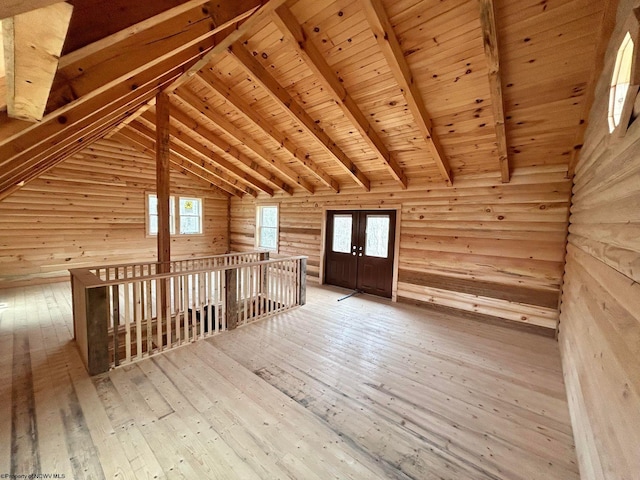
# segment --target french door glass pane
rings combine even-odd
[[[366,229],[365,252],[365,256],[384,258],[388,258],[389,231],[390,225],[390,218],[386,215],[367,215],[366,220]]]
[[[350,253],[351,249],[352,233],[352,223],[353,221],[351,213],[346,215],[334,215],[332,248],[333,252],[344,253]]]

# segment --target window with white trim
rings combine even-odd
[[[279,210],[278,205],[262,205],[257,207],[256,216],[256,247],[274,251],[278,251],[279,225]]]
[[[637,103],[638,88],[640,83],[640,63],[638,62],[640,37],[640,26],[638,20],[638,14],[634,12],[627,20],[623,31],[624,35],[619,44],[610,83],[610,87],[608,111],[608,120],[609,132],[619,138],[624,136],[631,124],[639,114]]]
[[[202,234],[202,201],[200,198],[190,197],[179,197],[179,208],[180,234],[185,235],[198,234]]]
[[[170,201],[169,212],[169,227],[171,236],[176,234],[176,224],[179,228],[178,235],[194,235],[203,233],[203,199],[196,197],[186,197],[178,196],[176,202],[176,197],[172,195],[169,200]],[[147,210],[146,232],[148,236],[156,236],[158,233],[158,200],[156,194],[149,193],[147,196]]]
[[[628,31],[627,32],[618,50],[610,87],[609,109],[608,113],[609,129],[611,134],[621,122],[628,92],[630,87],[633,59],[634,43]]]

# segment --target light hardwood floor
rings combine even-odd
[[[335,301],[346,292],[340,289],[309,287],[306,307],[92,378],[86,375],[72,340],[70,289],[65,283],[33,287],[0,290],[0,335],[0,474],[58,473],[74,478],[339,479],[578,479],[578,475],[557,344],[551,339],[364,296]]]

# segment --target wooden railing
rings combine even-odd
[[[198,269],[206,269],[221,266],[235,265],[263,260],[270,257],[268,252],[244,252],[242,253],[232,253],[206,257],[185,259],[170,262],[168,268],[164,272],[180,272]],[[161,268],[162,264],[158,262],[148,262],[144,263],[134,263],[93,267],[88,268],[91,272],[103,280],[128,279],[155,275],[163,272]]]
[[[169,273],[156,273],[159,264],[120,265],[71,270],[75,338],[88,371],[92,375],[195,341],[304,304],[306,299],[306,257],[294,257],[271,259],[263,251],[250,254],[226,255],[172,263]]]

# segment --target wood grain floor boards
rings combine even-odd
[[[503,449],[500,443],[517,444],[522,440],[522,432],[518,432],[519,428],[532,429],[532,424],[523,427],[515,422],[505,421],[501,423],[491,413],[485,424],[481,424],[482,409],[457,400],[454,395],[468,395],[473,392],[466,390],[460,392],[450,391],[439,399],[437,390],[426,388],[427,392],[421,396],[420,391],[425,389],[420,383],[412,382],[404,387],[408,389],[405,393],[400,389],[357,374],[351,365],[341,366],[335,362],[323,362],[322,357],[310,355],[308,343],[305,349],[306,358],[296,361],[295,347],[287,346],[285,350],[275,353],[273,348],[266,349],[270,353],[260,360],[268,366],[256,371],[258,375],[324,418],[330,424],[345,422],[335,427],[345,435],[358,435],[358,430],[353,429],[356,417],[360,416],[367,427],[359,426],[360,430],[375,431],[369,415],[373,412],[378,424],[385,424],[385,430],[394,431],[399,425],[414,431],[409,433],[399,431],[395,433],[396,440],[401,441],[408,435],[407,445],[413,444],[416,436],[437,441],[429,446],[438,449],[436,457],[448,458],[449,464],[464,468],[470,455],[482,457],[484,444],[493,451],[493,456],[498,456],[497,451]],[[533,429],[527,437],[528,448],[547,453],[549,446],[562,447],[562,442],[548,443],[550,438],[539,435]],[[397,448],[397,442],[390,446],[380,443],[373,437],[365,437],[359,440],[382,458],[402,458],[384,449]],[[416,478],[420,478],[433,468],[422,452],[422,458],[414,463],[423,463],[422,468],[415,472],[405,472]],[[231,351],[251,357],[256,357],[252,350],[235,343],[228,346]],[[498,478],[478,467],[471,470],[469,478]],[[552,451],[554,461],[562,462],[561,452]],[[419,398],[426,402],[427,408],[416,405]],[[414,433],[427,425],[428,429],[422,435]],[[491,436],[475,431],[482,426]],[[456,472],[456,478],[467,478],[460,472]],[[539,478],[528,473],[522,478]],[[502,460],[507,462],[511,455],[510,451]],[[529,454],[525,451],[520,451],[520,458]],[[275,364],[264,359],[270,356]],[[312,370],[307,365],[315,365]],[[499,431],[499,426],[507,428]],[[495,401],[488,404],[496,406]],[[394,374],[389,370],[390,378]],[[519,478],[514,475],[507,478]]]
[[[550,339],[361,295],[336,303],[345,290],[308,286],[308,304],[288,313],[91,378],[85,372],[73,340],[69,284],[64,283],[0,290],[0,303],[8,303],[0,314],[0,412],[6,420],[0,423],[0,473],[62,473],[68,478],[229,479],[449,479],[461,480],[578,479],[575,455],[556,343]]]
[[[440,420],[445,433],[457,439],[463,451],[483,443],[494,449],[489,455],[496,457],[501,450],[503,457],[493,461],[496,476],[509,464],[512,470],[503,478],[576,478],[575,458],[558,363],[557,347],[553,341],[528,334],[520,334],[504,329],[503,335],[524,337],[529,344],[529,351],[535,359],[537,346],[547,349],[550,342],[556,348],[553,361],[547,362],[551,369],[540,368],[538,382],[518,380],[528,372],[522,368],[523,360],[512,370],[509,362],[494,379],[484,372],[483,351],[487,350],[487,343],[456,329],[455,323],[437,333],[431,322],[425,325],[422,342],[418,331],[397,325],[407,318],[404,311],[399,317],[393,307],[374,305],[379,301],[349,299],[353,308],[331,308],[333,299],[324,298],[322,311],[309,316],[298,310],[245,332],[235,341],[236,332],[223,342],[215,340],[217,346],[283,390],[297,398],[310,409],[330,420],[344,413],[330,402],[346,403],[345,396],[361,402],[363,393],[369,389],[390,397],[385,405],[397,404],[401,393],[405,395],[405,411],[412,420],[420,419],[420,409],[416,414],[415,402],[424,401],[433,412],[429,422],[433,425],[434,417]],[[369,413],[385,400],[369,400],[366,404],[350,408],[345,425],[352,425],[359,409]],[[503,348],[503,363],[521,355],[527,362],[523,343],[514,349],[507,343]],[[461,336],[467,342],[448,352],[439,346]],[[327,388],[333,388],[335,393],[327,405],[313,396],[328,397]],[[473,478],[493,478],[488,473],[475,472]],[[361,301],[370,303],[371,313],[363,312]],[[475,356],[478,365],[457,359]],[[434,346],[424,338],[428,334],[437,340]],[[528,368],[535,372],[538,367],[532,362]],[[473,454],[480,460],[484,453],[477,451]],[[276,369],[277,374],[268,371],[268,367]],[[463,413],[469,416],[465,426]],[[447,443],[447,454],[453,448]],[[392,330],[403,332],[398,337]],[[458,328],[467,326],[463,320]],[[530,396],[539,397],[532,402]],[[328,324],[337,325],[333,330]]]

